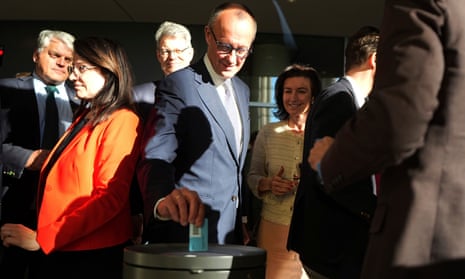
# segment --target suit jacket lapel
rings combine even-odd
[[[346,77],[341,77],[340,80],[341,84],[345,86],[347,90],[347,91],[351,96],[355,105],[357,106],[357,103],[353,87],[352,86],[348,79],[344,78]]]
[[[237,164],[238,162],[238,153],[235,146],[235,141],[234,130],[226,111],[221,101],[217,91],[203,61],[202,61],[193,66],[199,74],[196,78],[199,84],[200,85],[196,88],[200,98],[209,112],[220,127],[226,138],[229,148],[232,153]]]

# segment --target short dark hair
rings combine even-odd
[[[346,72],[352,68],[361,65],[366,62],[370,55],[376,52],[377,50],[379,39],[379,29],[375,27],[371,26],[362,26],[359,30],[349,37],[347,43],[345,51],[345,70]]]
[[[317,71],[313,68],[309,66],[298,64],[292,64],[284,69],[284,70],[278,77],[275,84],[275,101],[277,105],[277,109],[274,113],[275,116],[281,120],[287,119],[289,117],[289,113],[285,110],[283,100],[284,84],[286,79],[293,77],[303,77],[309,79],[310,82],[312,99],[315,99],[320,93],[322,89],[322,85],[320,77]]]

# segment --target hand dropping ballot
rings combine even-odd
[[[189,251],[193,252],[198,251],[207,251],[208,249],[208,219],[205,219],[202,226],[201,227],[197,227],[193,224],[189,224]]]

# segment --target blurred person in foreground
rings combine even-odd
[[[316,142],[310,153],[309,161],[314,169],[318,170],[328,193],[335,194],[349,188],[351,183],[371,173],[383,170],[377,207],[370,227],[370,238],[366,254],[361,279],[380,278],[465,278],[465,270],[465,145],[464,129],[465,115],[465,52],[465,2],[460,0],[438,1],[404,0],[387,0],[381,30],[381,38],[377,59],[378,68],[373,91],[368,102],[337,134],[334,141],[328,137]]]

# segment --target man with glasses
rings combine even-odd
[[[176,71],[189,66],[193,58],[194,52],[191,43],[191,35],[189,31],[185,26],[173,22],[165,21],[160,25],[155,34],[156,46],[156,56],[164,76],[166,76]],[[148,82],[138,85],[134,87],[134,97],[140,116],[145,120],[153,106],[155,99],[155,93],[156,87],[159,81]]]
[[[155,34],[156,46],[156,56],[164,76],[166,76],[176,71],[189,66],[193,58],[194,52],[191,42],[191,35],[189,30],[183,25],[169,21],[165,21],[160,25]],[[155,93],[159,80],[145,83],[135,86],[133,90],[137,111],[143,121],[147,121],[152,111],[152,118],[154,113]],[[133,243],[138,244],[141,242],[143,226],[143,203],[140,191],[139,182],[135,176],[131,190],[131,196],[132,214],[134,229]]]
[[[68,128],[72,121],[73,115],[73,108],[77,107],[77,100],[74,95],[74,91],[65,83],[69,75],[68,70],[73,58],[73,47],[74,37],[68,33],[52,30],[44,30],[38,35],[37,47],[32,56],[35,66],[32,75],[0,80],[0,96],[2,108],[8,111],[8,123],[10,131],[3,145],[3,185],[8,187],[3,196],[2,202],[1,231],[8,230],[7,240],[2,238],[3,243],[15,243],[30,238],[35,238],[35,233],[37,217],[35,202],[40,170],[44,161],[54,144],[53,140],[46,145],[46,139],[49,134],[46,130],[47,107],[47,88],[54,87],[55,110],[58,117],[54,123],[56,133],[55,140]],[[24,278],[28,265],[35,263],[38,252],[31,252],[9,244],[4,250],[4,254],[0,262],[0,278]]]
[[[249,9],[242,4],[226,3],[215,8],[204,31],[207,45],[207,52],[201,60],[192,66],[173,73],[163,79],[157,89],[157,121],[151,124],[154,135],[149,140],[145,148],[146,161],[140,173],[148,220],[145,236],[149,242],[188,242],[188,224],[203,225],[204,218],[208,219],[209,243],[243,243],[239,207],[241,200],[241,172],[244,164],[249,138],[249,115],[248,111],[249,87],[236,76],[251,51],[257,28],[255,18]]]

